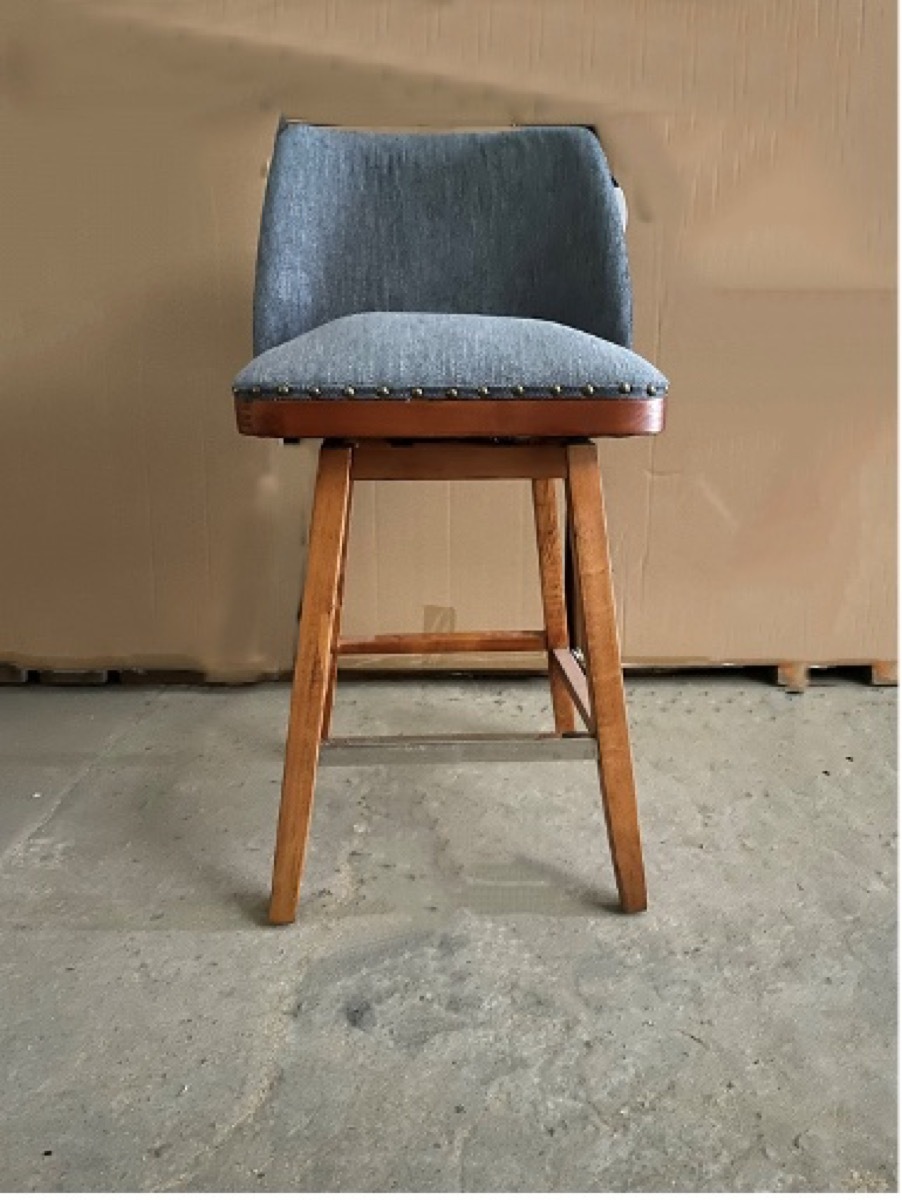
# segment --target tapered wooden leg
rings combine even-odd
[[[611,852],[622,910],[629,912],[643,911],[647,906],[646,889],[616,615],[604,508],[596,448],[592,442],[568,446],[567,494],[573,533],[574,566],[582,603],[587,681],[598,743],[601,790]]]
[[[343,542],[339,574],[337,598],[335,606],[331,636],[330,663],[321,734],[323,741],[329,736],[337,682],[341,618],[344,595],[347,558],[348,537],[346,532]],[[353,482],[348,489],[347,500],[346,527],[350,519],[350,510]]]
[[[565,598],[570,646],[581,651],[585,643],[582,603],[577,579],[574,558],[574,539],[571,506],[565,483],[565,499],[564,560],[564,576]]]
[[[575,717],[573,705],[564,683],[555,669],[552,660],[554,650],[563,650],[569,647],[567,616],[564,595],[563,561],[554,480],[537,478],[532,480],[532,486],[539,566],[546,636],[550,685],[556,733],[569,733],[575,731]]]
[[[270,920],[277,925],[295,920],[312,811],[318,756],[332,665],[332,645],[342,560],[347,533],[352,451],[348,446],[324,444],[321,449],[310,529],[308,560],[290,710],[273,875]]]

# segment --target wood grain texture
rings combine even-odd
[[[599,774],[606,823],[621,906],[625,912],[640,912],[648,906],[627,715],[602,491],[596,448],[592,443],[572,445],[568,450],[567,492],[573,531],[574,567],[583,607],[587,683],[598,745]]]
[[[665,397],[613,399],[507,400],[259,400],[234,399],[239,432],[251,436],[285,438],[337,438],[358,440],[400,438],[447,439],[531,437],[552,438],[601,436],[616,437],[659,433],[664,427]]]
[[[582,650],[585,645],[584,625],[581,595],[578,584],[575,564],[573,524],[567,488],[565,484],[565,494],[568,498],[565,508],[564,553],[564,584],[570,646]]]
[[[556,732],[561,733],[573,732],[575,728],[574,708],[566,682],[554,667],[553,654],[555,650],[570,649],[564,591],[563,557],[554,480],[546,478],[537,478],[532,481],[533,503],[540,579],[548,659],[549,680]]]
[[[446,654],[468,652],[513,652],[543,650],[546,644],[544,630],[530,631],[502,631],[405,634],[384,634],[368,639],[347,638],[339,642],[339,654],[348,655]]]
[[[337,684],[341,619],[344,596],[349,538],[347,532],[343,538],[337,595],[330,640],[330,666],[324,708],[321,736],[324,740],[329,736]],[[345,517],[345,529],[349,529],[351,508],[353,497],[353,451],[351,466],[352,479],[347,491],[347,509]]]
[[[566,464],[565,445],[547,442],[518,445],[504,445],[449,441],[423,442],[410,445],[399,445],[378,441],[366,441],[361,443],[354,455],[353,474],[357,480],[449,480],[553,478],[563,478]]]
[[[561,679],[568,692],[588,731],[594,734],[595,724],[592,712],[586,675],[574,658],[571,650],[553,650],[551,654],[551,668]]]
[[[312,813],[318,756],[331,671],[332,636],[335,627],[341,569],[347,532],[352,450],[345,446],[325,446],[321,449],[310,529],[310,543],[292,691],[273,875],[270,921],[275,924],[290,923],[295,919]]]

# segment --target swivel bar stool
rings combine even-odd
[[[366,133],[282,121],[277,132],[262,214],[254,305],[255,358],[237,375],[233,387],[239,432],[256,437],[321,440],[287,739],[270,911],[273,924],[291,923],[296,916],[319,762],[412,761],[596,758],[620,906],[628,913],[646,909],[646,890],[599,465],[593,438],[654,434],[663,430],[667,380],[653,365],[630,350],[632,302],[626,248],[615,186],[595,131],[584,127],[521,127],[491,132]],[[532,482],[544,617],[542,631],[383,635],[367,640],[340,640],[340,618],[349,511],[354,480],[527,478]],[[338,660],[343,653],[430,653],[542,649],[547,657],[556,732],[527,739],[487,735],[417,739],[328,737]],[[558,478],[564,482],[568,535],[560,536],[555,489]],[[576,733],[575,712],[586,728]]]

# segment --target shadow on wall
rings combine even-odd
[[[28,666],[197,669],[216,679],[258,678],[278,670],[293,641],[313,447],[293,449],[239,437],[229,388],[235,371],[251,356],[253,266],[264,179],[261,171],[275,121],[254,111],[237,121],[218,111],[216,88],[174,69],[163,45],[146,33],[60,13],[61,22],[37,48],[35,23],[19,19],[14,146],[18,167],[7,196],[16,240],[6,248],[7,294],[16,301],[5,327],[2,469],[6,499],[0,521],[4,558],[16,565],[0,598],[0,659]]]

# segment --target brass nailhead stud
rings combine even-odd
[[[454,388],[449,388],[446,394],[448,399],[456,399],[459,394],[458,389]]]
[[[262,390],[260,386],[253,386],[251,390],[253,395],[260,395]]]
[[[488,397],[490,393],[488,386],[480,386],[478,390],[478,394],[482,397]]]
[[[278,390],[280,394],[287,395],[290,393],[290,388],[288,384],[284,384],[279,386]]]
[[[411,390],[411,396],[418,399],[423,397],[423,389],[420,387],[413,387]]]
[[[315,386],[308,389],[308,394],[313,398],[317,398],[321,396],[321,389]]]
[[[556,384],[551,386],[550,390],[555,396],[559,396],[562,392],[562,385]]]
[[[344,395],[350,398],[354,397],[356,393],[355,388],[351,386],[344,387]]]
[[[386,397],[390,396],[390,389],[386,386],[382,386],[377,389],[378,395],[382,397]]]
[[[518,385],[513,386],[512,390],[515,395],[522,397],[525,393],[525,389],[523,385]]]
[[[650,384],[646,386],[646,391],[649,396],[655,396],[657,390],[654,384]]]
[[[587,396],[591,396],[594,394],[595,390],[594,386],[591,384],[586,384],[583,389],[583,393]]]
[[[625,394],[630,394],[632,389],[630,384],[626,382],[622,382],[619,386],[620,393]]]

